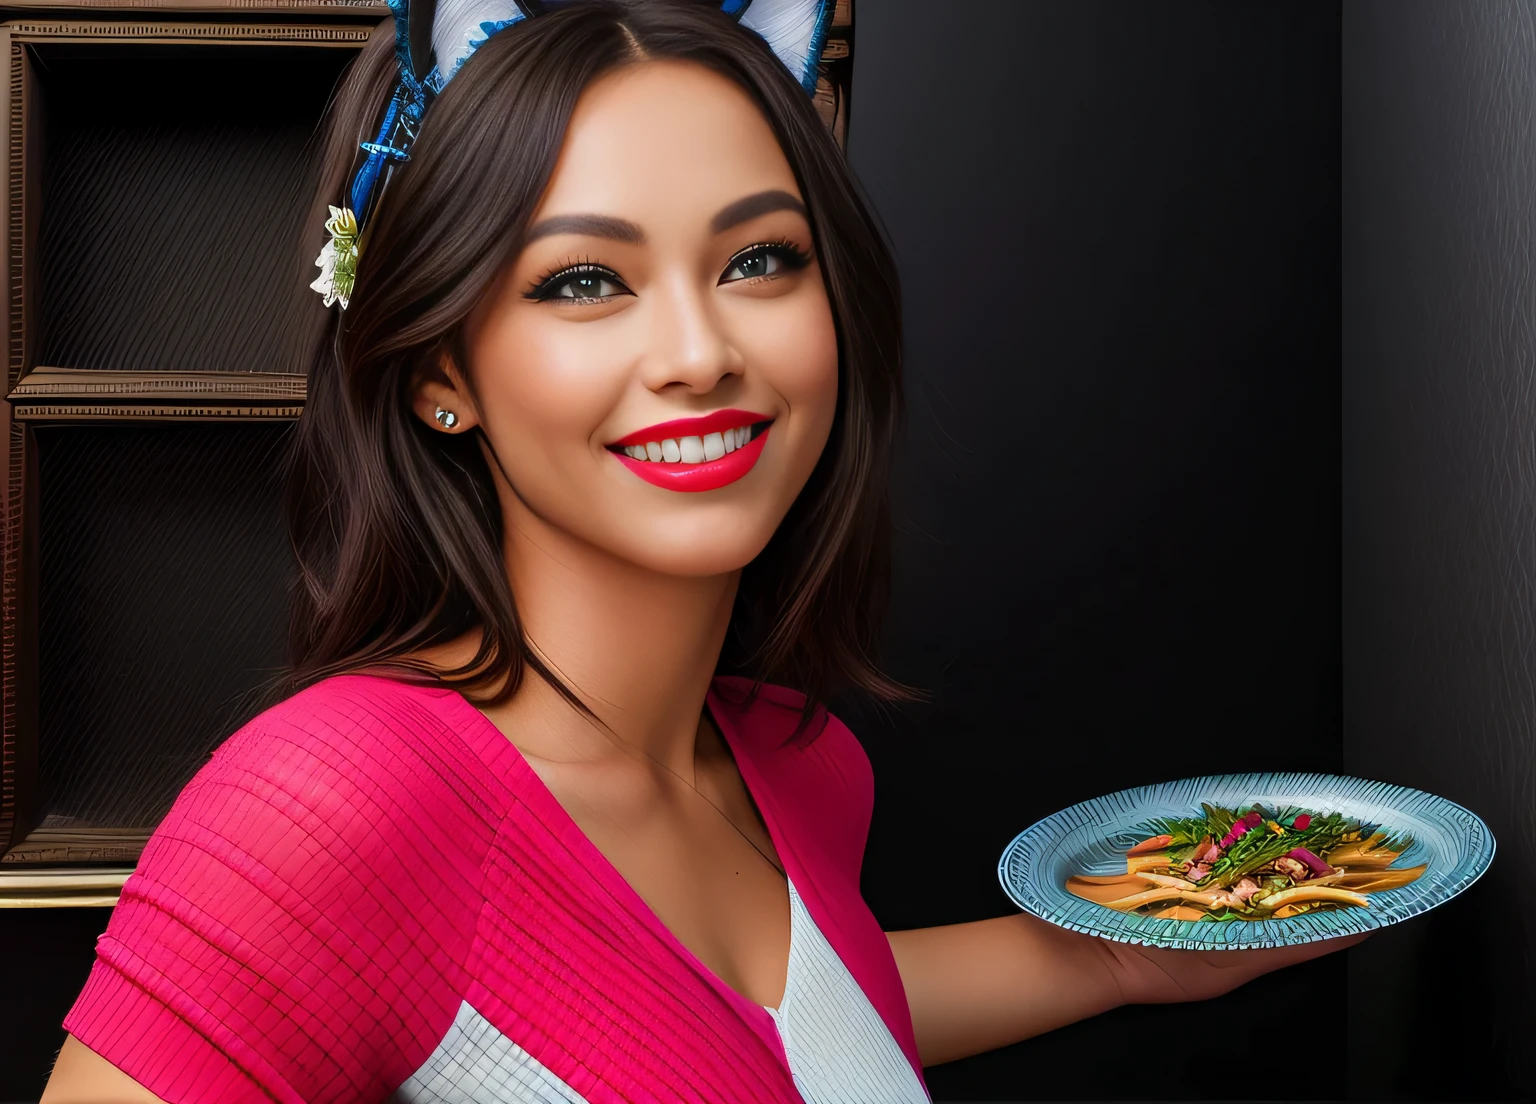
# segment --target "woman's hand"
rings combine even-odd
[[[1161,949],[1095,939],[1109,960],[1125,1003],[1163,1003],[1202,1000],[1222,995],[1265,973],[1353,946],[1367,938],[1370,932],[1280,948],[1217,951]]]
[[[1223,994],[1265,973],[1357,944],[1365,935],[1348,936],[1287,948],[1225,951],[1172,951],[1116,943],[1056,926],[1025,912],[987,920],[886,933],[904,985],[922,1064],[940,1064],[1013,1043],[1104,1012],[1125,1003],[1160,1003],[1201,1000]]]

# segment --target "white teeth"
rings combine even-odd
[[[746,425],[704,435],[665,439],[659,442],[622,446],[623,454],[640,461],[679,463],[696,463],[712,461],[745,446],[751,440],[751,426]]]

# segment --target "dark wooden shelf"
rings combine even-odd
[[[14,0],[0,6],[0,54],[10,69],[0,88],[0,141],[6,150],[5,187],[0,189],[0,252],[6,268],[8,331],[4,402],[0,402],[0,485],[5,495],[0,574],[0,907],[110,905],[164,810],[214,742],[227,734],[279,657],[286,616],[283,589],[292,567],[275,476],[282,443],[306,401],[304,375],[263,368],[292,366],[275,334],[324,324],[302,251],[310,136],[344,65],[390,15],[386,3],[330,0]],[[841,0],[823,54],[815,104],[838,142],[847,142],[852,42],[852,0]],[[115,115],[99,105],[132,82],[133,112]]]

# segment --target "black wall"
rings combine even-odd
[[[1482,814],[1499,842],[1494,865],[1466,899],[1364,946],[1351,962],[1350,1007],[1370,1012],[1355,1031],[1358,1043],[1426,1097],[1452,1099],[1499,1092],[1510,1100],[1533,1096],[1520,1053],[1536,1036],[1531,1010],[1536,894],[1536,503],[1536,128],[1536,7],[1529,3],[1451,4],[1393,0],[1344,6],[1343,320],[1343,517],[1345,766],[1351,773],[1388,772],[1395,781],[1444,794]]]
[[[1528,9],[1401,3],[1350,6],[1342,48],[1339,5],[863,0],[858,9],[850,155],[890,230],[906,288],[911,411],[896,487],[899,580],[884,656],[896,676],[932,688],[935,702],[887,717],[848,705],[877,769],[877,807],[863,885],[887,929],[950,923],[1015,912],[995,874],[1003,846],[1036,819],[1103,792],[1200,773],[1276,769],[1344,771],[1430,789],[1484,814],[1503,849],[1492,873],[1453,904],[1336,955],[1276,973],[1208,1004],[1127,1008],[1002,1050],[929,1070],[935,1099],[1300,1098],[1277,1070],[1307,1070],[1305,1098],[1512,1100],[1528,1095],[1515,1075],[1516,993],[1529,978],[1527,921],[1511,906],[1518,862],[1530,870],[1530,573],[1536,450],[1530,446],[1530,333],[1536,35]],[[1189,1046],[1208,1031],[1215,1059],[1191,1077],[1146,1078],[1165,1046]],[[1341,518],[1341,415],[1348,495]],[[1341,301],[1341,231],[1351,285]],[[1342,119],[1348,170],[1340,201]]]

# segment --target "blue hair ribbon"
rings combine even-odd
[[[358,227],[365,220],[393,161],[406,162],[426,108],[467,59],[493,35],[546,9],[543,0],[414,0],[431,27],[413,27],[410,0],[387,0],[393,17],[398,80],[376,136],[358,147],[368,154],[352,180],[345,212],[335,209],[329,226],[348,226],[347,215]],[[816,93],[818,65],[836,7],[836,0],[715,0],[721,12],[762,36],[810,95]],[[327,303],[339,297],[344,310],[351,285],[349,265],[335,262],[337,254],[349,254],[354,263],[358,249],[356,237],[336,237],[335,231],[321,258],[322,275],[311,287],[327,295]],[[411,45],[414,38],[425,57],[417,59]],[[428,60],[432,63],[424,72],[418,61]]]

